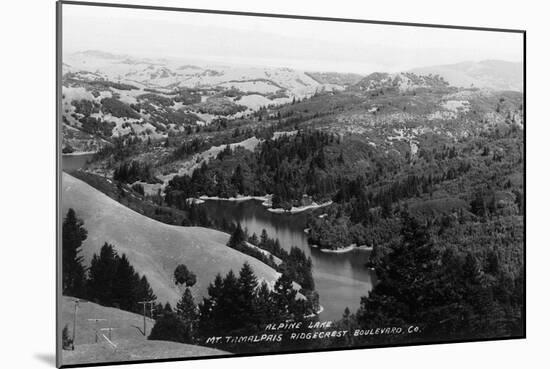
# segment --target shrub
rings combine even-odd
[[[62,148],[62,153],[65,154],[71,153],[75,151],[74,150],[68,143],[66,146]]]
[[[104,98],[101,101],[103,113],[109,113],[116,117],[120,117],[121,118],[126,117],[128,118],[139,119],[140,115],[133,109],[130,106],[115,98]]]
[[[148,338],[150,340],[158,340],[171,341],[185,343],[191,343],[192,341],[191,329],[189,325],[185,324],[175,313],[166,311],[161,317],[157,319]]]
[[[138,96],[138,99],[142,99],[147,100],[158,105],[167,107],[173,105],[173,100],[170,98],[160,95],[158,95],[154,93],[147,93]]]
[[[178,265],[174,272],[174,276],[176,283],[177,284],[181,284],[186,286],[189,287],[193,286],[196,282],[196,275],[187,268],[184,264],[179,264],[181,265]]]
[[[74,350],[74,343],[72,339],[72,338],[69,337],[69,334],[68,325],[65,325],[62,331],[62,348],[65,350]]]

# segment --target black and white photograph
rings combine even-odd
[[[57,366],[74,366],[256,355],[525,338],[525,197],[525,30],[480,28],[293,16],[184,9],[171,9],[61,2],[57,4],[57,155],[58,165]]]

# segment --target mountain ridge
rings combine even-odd
[[[484,88],[495,90],[509,90],[523,92],[523,63],[498,60],[488,59],[481,61],[466,61],[458,63],[430,66],[410,69],[409,72],[423,74],[435,74],[439,75],[449,82],[453,86],[469,88],[471,87]]]

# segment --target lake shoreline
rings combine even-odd
[[[313,202],[313,204],[296,207],[293,206],[291,209],[277,208],[271,208],[272,204],[272,194],[267,194],[263,196],[238,195],[235,197],[231,197],[227,198],[216,196],[209,196],[203,195],[198,198],[190,198],[186,201],[194,201],[199,204],[204,202],[208,200],[221,201],[240,202],[253,200],[257,201],[261,201],[263,206],[267,208],[267,211],[277,214],[297,214],[305,211],[318,209],[324,207],[328,206],[333,204],[333,200],[319,204]],[[203,202],[196,202],[198,200],[202,200]]]
[[[331,205],[334,201],[329,201],[324,203],[318,204],[314,202],[312,204],[298,207],[294,207],[294,206],[289,210],[288,210],[281,208],[268,208],[267,210],[273,213],[282,214],[295,214],[303,212],[309,210],[313,210],[317,209]]]
[[[323,307],[323,312],[317,312],[320,320],[336,320],[340,318],[346,306],[354,311],[359,308],[361,295],[365,291],[370,291],[375,276],[374,272],[364,267],[369,258],[369,252],[352,252],[336,255],[313,249],[307,242],[307,236],[304,232],[308,214],[315,214],[313,210],[300,213],[291,216],[279,215],[269,211],[262,203],[264,198],[249,199],[257,201],[245,201],[243,196],[235,196],[229,201],[207,201],[200,205],[213,220],[218,221],[229,220],[240,223],[242,228],[247,230],[250,235],[254,233],[259,237],[265,228],[268,237],[278,239],[282,248],[289,252],[294,245],[302,250],[312,261],[312,274],[315,284],[315,288],[319,294],[319,305]],[[320,214],[324,211],[316,210]]]
[[[203,195],[198,198],[198,199],[206,201],[206,200],[225,201],[231,201],[235,202],[246,201],[254,200],[259,201],[263,201],[263,203],[265,203],[271,200],[272,195],[256,196],[248,196],[238,195],[235,197],[231,197],[227,198],[215,196],[209,196]]]
[[[87,152],[78,152],[66,153],[62,153],[62,156],[79,156],[92,155],[97,153],[97,151],[89,151]]]
[[[319,309],[317,311],[310,314],[304,316],[304,318],[309,319],[307,318],[312,318],[319,315],[320,314],[324,311],[324,307],[321,305],[319,305]]]
[[[316,245],[311,247],[315,247],[318,248],[322,252],[326,253],[341,254],[350,252],[354,250],[368,251],[372,251],[374,247],[365,245],[357,246],[356,244],[352,244],[343,248],[333,249],[319,248],[320,247]]]

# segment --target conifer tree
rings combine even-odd
[[[169,302],[165,302],[167,303],[165,304],[163,309],[165,314],[169,313],[173,313],[173,310],[170,303]]]
[[[358,323],[364,327],[376,324],[404,324],[419,320],[425,324],[426,333],[432,323],[435,315],[428,317],[431,310],[441,310],[444,305],[449,303],[448,298],[442,298],[446,292],[443,280],[439,277],[440,271],[439,262],[441,258],[431,239],[426,226],[422,225],[405,211],[402,215],[401,241],[393,246],[391,252],[380,260],[376,269],[380,282],[371,292],[368,297],[361,298],[361,306],[357,314]]]
[[[231,183],[236,187],[238,193],[241,194],[245,194],[244,177],[242,168],[240,164],[238,164],[233,174],[231,179]]]
[[[192,343],[193,340],[191,332],[188,327],[175,313],[167,311],[157,319],[148,338],[150,340],[156,340],[171,341],[185,343]]]
[[[117,258],[118,256],[112,245],[105,243],[101,249],[99,255],[95,254],[92,259],[89,272],[88,291],[89,298],[93,301],[109,306],[112,306],[115,294],[114,295],[113,286],[115,282],[117,267]]]
[[[185,322],[194,324],[198,318],[198,314],[197,307],[195,303],[190,289],[186,288],[181,298],[178,302],[176,306],[176,313],[180,319],[181,319]]]
[[[246,235],[241,226],[238,222],[237,225],[230,238],[228,242],[228,246],[232,248],[235,248],[242,244],[242,243],[246,241]]]
[[[137,286],[137,291],[136,293],[137,301],[153,301],[157,299],[157,298],[149,284],[147,279],[145,275],[143,275],[139,281],[139,282]]]
[[[211,335],[216,329],[214,318],[216,314],[215,310],[217,307],[222,295],[223,284],[223,280],[220,274],[217,274],[214,280],[214,282],[210,283],[207,290],[209,297],[205,297],[201,303],[199,303],[199,330],[203,336]]]
[[[204,336],[217,332],[223,332],[227,334],[238,331],[251,326],[255,324],[255,290],[257,286],[257,278],[254,274],[250,266],[244,265],[239,274],[239,279],[235,276],[234,272],[230,270],[224,279],[218,275],[214,281],[208,286],[209,297],[205,298],[199,306],[200,313],[199,326],[200,333]]]
[[[238,281],[239,287],[239,304],[240,316],[239,320],[241,320],[244,326],[250,324],[254,324],[253,320],[254,316],[254,299],[258,283],[257,279],[249,263],[245,262],[239,273],[239,277]]]
[[[140,301],[154,301],[156,298],[145,276],[140,276],[130,263],[126,255],[119,256],[112,245],[105,243],[101,249],[99,255],[95,254],[92,259],[89,275],[88,286],[87,290],[89,299],[105,306],[113,306],[123,310],[141,313],[143,308],[137,303]]]
[[[156,320],[163,316],[163,306],[160,302],[156,302],[158,303],[153,304],[152,314],[152,318]]]
[[[239,282],[240,293],[246,300],[251,301],[254,296],[256,288],[258,283],[257,278],[254,273],[249,263],[245,262],[239,273],[239,277],[238,284]]]
[[[268,286],[267,282],[263,281],[258,288],[254,300],[254,313],[255,315],[254,320],[260,327],[268,323],[278,319],[277,312],[275,306],[274,300],[274,296]]]
[[[215,317],[223,328],[225,331],[230,331],[239,327],[241,323],[236,321],[236,319],[228,319],[228,317],[232,317],[239,316],[240,311],[239,302],[239,295],[240,291],[238,279],[237,278],[232,270],[230,270],[224,279],[222,292],[219,303],[216,310],[217,313]]]
[[[125,254],[116,258],[116,264],[117,264],[112,286],[113,286],[113,306],[117,307],[124,310],[131,311],[135,310],[137,306],[137,301],[138,301],[136,293],[139,282],[139,278],[134,269],[130,264]]]
[[[194,335],[196,330],[199,316],[197,305],[195,303],[190,289],[186,288],[181,298],[178,302],[176,306],[176,314],[178,317],[184,324],[191,337]]]
[[[274,300],[280,319],[291,319],[295,318],[294,313],[295,315],[296,299],[297,291],[293,288],[293,284],[291,279],[286,275],[282,274],[276,282],[274,288]]]
[[[83,265],[83,258],[80,254],[83,241],[87,239],[87,232],[83,225],[83,221],[77,218],[74,210],[70,208],[67,213],[62,226],[62,280],[63,294],[70,295],[77,297],[84,297],[85,293],[84,289],[85,285],[85,269]]]
[[[249,242],[252,244],[257,246],[259,244],[259,240],[256,233],[253,233],[251,237],[249,238]]]
[[[261,235],[260,238],[260,246],[265,247],[267,244],[269,240],[267,232],[265,229],[262,229]]]

